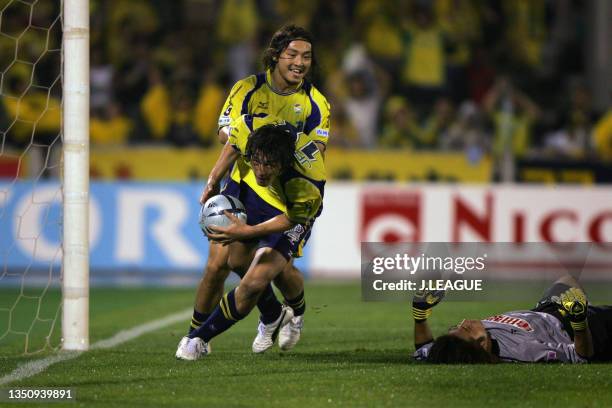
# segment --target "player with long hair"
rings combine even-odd
[[[227,143],[230,122],[246,114],[257,115],[273,115],[284,120],[311,138],[320,151],[324,152],[329,135],[330,109],[327,100],[307,79],[316,63],[312,35],[306,30],[293,24],[276,31],[262,57],[266,71],[237,82],[232,88],[223,108],[219,120],[218,136],[221,143]],[[283,309],[270,287],[261,297],[258,305],[261,312],[258,334],[253,343],[253,352],[263,352],[273,344],[275,334],[280,330],[279,345],[284,350],[291,349],[299,340],[303,323],[305,304],[303,277],[291,260],[273,282],[283,293],[285,304],[291,307],[294,317],[285,325],[279,328],[283,323],[281,316]],[[228,264],[229,249],[211,240],[209,247],[209,254],[203,275],[198,285],[189,332],[199,328],[208,318],[220,300],[223,293],[224,283],[231,270]],[[203,204],[209,198],[218,193],[224,175],[212,172],[199,201]],[[240,157],[235,166],[242,166]]]
[[[176,357],[187,360],[195,360],[209,352],[208,342],[246,316],[265,294],[271,282],[284,271],[294,257],[300,256],[316,217],[321,213],[325,171],[321,153],[310,138],[285,122],[273,117],[256,117],[246,115],[232,122],[229,140],[215,166],[213,174],[223,173],[240,157],[244,158],[245,166],[233,166],[226,190],[228,194],[238,197],[245,204],[248,225],[227,212],[233,224],[227,227],[210,226],[209,238],[228,248],[228,265],[243,276],[239,286],[225,295],[206,322],[181,340]],[[284,307],[278,319],[281,323],[293,320],[293,309]]]

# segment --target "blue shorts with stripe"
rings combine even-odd
[[[269,247],[274,249],[281,253],[281,255],[287,259],[301,257],[303,248],[310,237],[313,221],[308,224],[298,224],[288,231],[267,235],[248,242],[251,243],[256,243],[258,248]],[[244,204],[247,214],[247,225],[256,225],[283,213],[263,200],[244,182],[238,183],[230,178],[227,181],[222,193],[236,197]]]

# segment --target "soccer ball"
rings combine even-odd
[[[247,216],[245,207],[238,199],[232,196],[224,194],[219,194],[208,199],[204,205],[200,208],[199,224],[203,232],[207,235],[213,231],[208,230],[210,226],[221,226],[223,227],[231,225],[231,221],[224,213],[225,209],[246,223]]]

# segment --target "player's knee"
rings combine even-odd
[[[229,269],[226,271],[222,269],[209,269],[207,268],[203,279],[205,283],[210,287],[223,287],[225,281],[229,273]]]
[[[241,276],[245,276],[243,275],[247,272],[249,265],[249,264],[245,258],[241,256],[231,255],[231,253],[228,262],[229,268],[237,273]]]
[[[266,280],[257,278],[246,278],[241,281],[240,286],[240,291],[244,297],[252,300],[256,300],[265,289],[268,283]]]
[[[228,265],[228,261],[227,258],[221,257],[209,257],[209,258],[206,264],[206,272],[212,271],[214,273],[218,272],[229,271],[230,269]]]
[[[218,262],[209,260],[206,265],[204,275],[210,279],[221,279],[225,280],[230,271],[230,267],[227,264],[227,262]]]
[[[291,263],[287,263],[281,274],[280,273],[275,281],[277,281],[289,284],[298,284],[301,282],[303,286],[303,276],[299,270]]]

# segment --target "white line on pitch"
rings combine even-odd
[[[90,349],[108,349],[136,338],[146,333],[154,331],[178,322],[187,318],[192,312],[192,308],[172,314],[160,319],[154,320],[119,332],[113,336],[107,339],[101,340],[91,345]],[[60,351],[59,353],[45,358],[28,362],[18,367],[9,374],[0,378],[0,385],[2,385],[34,376],[42,372],[52,365],[57,363],[74,359],[83,353],[79,351]]]

